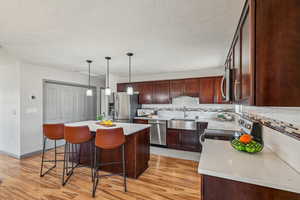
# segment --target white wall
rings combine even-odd
[[[40,150],[42,149],[42,135],[43,113],[43,79],[67,82],[80,84],[87,85],[88,81],[88,76],[73,72],[69,72],[56,69],[28,64],[22,64],[21,69],[21,130],[20,128],[21,133],[20,137],[21,145],[20,153],[22,155]],[[101,81],[92,79],[92,85],[101,84]],[[33,95],[37,98],[33,100],[30,98]],[[96,100],[99,101],[99,98]]]
[[[18,157],[20,153],[20,63],[14,58],[10,56],[2,50],[0,50],[0,151],[1,151],[13,156]]]

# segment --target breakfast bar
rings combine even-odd
[[[148,162],[150,158],[150,135],[149,133],[150,129],[150,125],[146,124],[120,123],[115,123],[115,127],[107,127],[97,124],[97,121],[81,121],[83,122],[69,123],[64,126],[88,126],[92,134],[95,135],[97,129],[123,128],[125,137],[126,137],[125,149],[126,171],[126,175],[131,178],[138,178],[148,167]],[[100,150],[99,160],[103,163],[118,162],[121,160],[121,149],[116,149],[112,150]],[[90,145],[94,146],[94,139],[92,145],[90,142],[80,145],[76,160],[80,160],[80,163],[89,165],[91,156]],[[109,166],[102,166],[101,170],[113,173],[120,173],[122,168],[121,166],[117,165],[113,165]]]

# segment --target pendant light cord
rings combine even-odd
[[[107,59],[107,64],[106,77],[106,88],[109,88],[109,59],[110,61],[111,57],[105,57],[106,61]]]
[[[90,62],[89,64],[89,90],[90,88]]]
[[[129,56],[129,83],[131,83],[131,56]]]

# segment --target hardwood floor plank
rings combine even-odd
[[[193,161],[184,160],[154,155],[150,155],[149,168],[136,180],[127,178],[128,193],[123,193],[123,181],[122,177],[109,177],[101,178],[96,194],[96,199],[107,200],[196,200],[200,200],[200,177],[197,172],[198,163]],[[75,169],[74,175],[70,179],[66,186],[61,186],[62,167],[63,163],[59,162],[56,168],[43,177],[39,177],[40,164],[42,156],[38,155],[20,160],[4,155],[0,155],[0,200],[89,200],[93,199],[91,195],[92,185],[89,168],[81,168]],[[50,159],[54,152],[47,152],[46,159]],[[62,154],[57,158],[62,160]],[[51,167],[51,162],[46,166]]]

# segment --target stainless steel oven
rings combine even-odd
[[[166,146],[166,140],[167,122],[164,120],[148,120],[148,124],[150,124],[151,125],[150,130],[150,143],[153,145]]]

